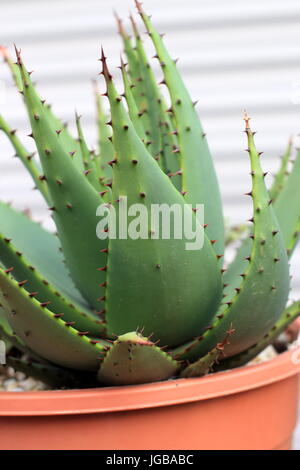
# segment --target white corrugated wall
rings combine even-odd
[[[297,137],[300,126],[300,3],[296,0],[253,0],[247,4],[236,0],[145,0],[144,8],[153,15],[153,19],[159,30],[166,33],[165,40],[172,54],[180,59],[178,65],[194,99],[199,99],[198,107],[211,147],[219,177],[225,208],[225,215],[234,223],[247,220],[251,213],[251,202],[243,195],[250,187],[249,166],[243,129],[242,113],[245,108],[252,117],[252,125],[257,131],[257,146],[266,153],[263,162],[265,170],[272,173],[291,133]],[[113,8],[128,21],[129,10],[134,11],[134,2],[130,0],[1,0],[0,42],[12,51],[13,41],[22,49],[25,62],[32,69],[42,95],[53,105],[58,114],[72,126],[75,108],[83,117],[82,121],[91,147],[95,144],[94,105],[91,82],[100,69],[98,60],[100,45],[104,46],[115,77],[119,79],[118,65],[121,42],[116,32]],[[11,158],[13,153],[5,137],[0,135],[1,154],[0,163],[0,198],[14,203],[19,208],[31,207],[34,215],[48,226],[51,226],[41,199],[36,191],[31,191],[32,184],[18,160]],[[27,136],[29,128],[21,98],[13,86],[7,70],[3,64],[0,68],[0,110],[30,148],[33,144]],[[294,288],[300,293],[299,251],[293,259]]]

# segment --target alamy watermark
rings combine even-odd
[[[103,240],[108,239],[152,239],[157,240],[182,239],[186,240],[185,245],[185,250],[198,250],[202,249],[204,242],[204,204],[197,204],[195,208],[190,204],[151,204],[150,208],[143,204],[134,204],[128,205],[127,196],[119,196],[117,209],[110,203],[99,205],[95,214],[101,217],[96,229],[97,237]]]

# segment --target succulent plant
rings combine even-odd
[[[78,138],[74,137],[38,93],[17,49],[17,62],[13,63],[4,48],[3,54],[25,103],[39,157],[39,163],[20,141],[16,133],[0,116],[0,125],[47,203],[56,226],[56,236],[6,203],[0,203],[0,335],[24,356],[8,353],[7,363],[56,387],[136,384],[178,377],[198,377],[210,371],[240,366],[246,363],[273,341],[300,313],[300,301],[286,307],[289,291],[289,260],[299,236],[300,194],[298,181],[300,170],[300,152],[290,174],[286,172],[291,151],[290,143],[270,193],[265,184],[265,178],[247,114],[244,118],[252,178],[252,189],[248,194],[253,200],[252,226],[227,270],[223,268],[224,228],[219,188],[207,140],[196,111],[176,65],[140,3],[136,1],[136,6],[156,51],[169,97],[163,94],[148,60],[135,20],[131,18],[133,28],[134,44],[117,17],[118,27],[123,41],[128,64],[120,63],[125,90],[121,97],[117,91],[103,52],[101,57],[110,117],[106,117],[101,96],[97,91],[99,142],[98,151],[89,151],[81,125],[80,117],[76,115]],[[198,204],[205,204],[204,246],[198,250],[185,250],[187,237],[165,239],[152,237],[129,238],[97,237],[98,207],[104,204],[119,215],[121,200],[126,195],[129,205],[142,204],[149,212],[153,204],[187,206],[196,226],[200,229],[200,220],[194,210]]]

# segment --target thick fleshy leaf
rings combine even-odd
[[[211,239],[217,240],[214,246],[217,254],[223,254],[224,250],[224,227],[221,201],[218,183],[207,142],[206,138],[193,103],[178,71],[176,65],[169,55],[161,36],[154,28],[150,19],[144,12],[142,8],[141,3],[136,1],[137,8],[149,34],[156,50],[157,56],[161,64],[165,82],[168,88],[170,94],[172,105],[172,109],[175,118],[181,165],[182,179],[182,190],[185,194],[185,200],[194,205],[202,203],[205,205],[205,218],[208,225],[207,232]]]
[[[94,158],[91,151],[89,150],[85,139],[80,121],[81,116],[76,113],[75,120],[76,118],[76,123],[78,135],[78,139],[80,146],[85,170],[84,173],[87,179],[90,183],[97,191],[101,191],[106,189],[101,182],[98,173],[97,163]]]
[[[27,82],[30,82],[32,87],[33,87],[37,97],[44,105],[44,112],[53,131],[55,131],[61,138],[60,140],[66,151],[67,152],[73,152],[73,163],[80,171],[84,170],[83,161],[79,144],[73,137],[67,129],[67,125],[60,120],[53,112],[51,106],[45,103],[45,100],[41,100],[31,81],[30,77],[31,73],[27,74]],[[6,50],[1,48],[0,52],[3,56],[9,67],[14,80],[17,87],[20,93],[24,96],[24,83],[18,62],[17,63],[13,63]],[[19,53],[16,49],[17,56]]]
[[[300,176],[300,152],[297,153],[296,164],[289,175],[286,172],[292,149],[292,140],[290,139],[285,153],[282,158],[282,163],[280,168],[275,177],[274,182],[270,190],[270,200],[274,203],[274,210],[277,217],[284,240],[288,255],[290,258],[298,241],[300,232],[300,211],[298,202],[300,199],[297,182]],[[251,242],[246,237],[241,244],[232,263],[230,265],[224,277],[226,282],[229,282],[232,275],[238,269],[241,273],[243,269],[244,258],[249,255]],[[232,228],[229,233],[228,237],[228,244],[238,239],[240,234],[243,234],[248,231],[248,226],[244,224]],[[286,209],[287,205],[289,208],[288,212]]]
[[[135,332],[131,332],[118,337],[107,353],[100,367],[98,374],[98,380],[103,383],[110,385],[123,385],[140,384],[169,379],[175,375],[179,368],[179,363],[173,359],[147,338]]]
[[[20,252],[23,253],[30,265],[35,267],[41,275],[51,283],[58,291],[72,299],[72,302],[78,303],[84,307],[89,308],[80,294],[76,289],[63,262],[63,257],[61,252],[58,238],[46,230],[39,224],[30,219],[27,215],[18,212],[8,205],[0,202],[0,231],[8,240],[12,239]]]
[[[2,46],[0,46],[0,53],[5,61],[9,68],[16,87],[21,94],[23,87],[22,80],[20,75],[18,65],[14,63],[10,56],[6,47]]]
[[[224,340],[216,345],[215,347],[204,356],[203,356],[196,361],[190,364],[181,371],[180,376],[182,378],[200,377],[210,372],[215,364],[218,364],[219,359],[221,359],[224,355],[224,350],[229,343],[229,335],[234,334],[234,330],[227,332]]]
[[[217,258],[207,237],[203,234],[204,244],[202,249],[186,249],[187,237],[180,221],[181,236],[176,239],[171,217],[170,224],[170,239],[164,239],[158,232],[159,228],[148,223],[153,204],[159,205],[163,203],[170,209],[175,203],[181,214],[185,213],[196,226],[200,234],[201,226],[191,207],[187,207],[183,198],[151,156],[138,136],[117,94],[103,56],[103,72],[107,81],[107,90],[111,105],[114,145],[116,150],[117,160],[113,168],[113,207],[116,213],[117,235],[121,227],[118,223],[119,215],[123,210],[126,195],[128,208],[134,208],[133,204],[139,204],[146,216],[138,230],[145,231],[141,238],[129,235],[126,240],[119,236],[110,239],[107,269],[107,280],[105,309],[108,332],[119,335],[134,330],[138,327],[143,328],[147,336],[154,332],[154,340],[161,340],[160,344],[177,345],[187,340],[197,332],[203,331],[219,304],[221,292],[221,277]]]
[[[139,62],[141,75],[139,80],[143,82],[144,92],[144,96],[146,103],[146,108],[145,110],[148,118],[149,128],[146,129],[150,142],[148,150],[155,158],[159,158],[159,163],[162,167],[161,155],[162,147],[162,141],[160,129],[161,129],[160,118],[160,103],[159,105],[160,94],[156,84],[155,79],[147,59],[137,27],[131,15],[131,20],[136,41],[136,46],[135,48]]]
[[[2,340],[6,343],[10,344],[18,348],[20,351],[25,352],[25,348],[23,343],[19,340],[13,332],[6,318],[5,312],[2,306],[0,304],[0,340]]]
[[[101,358],[102,360],[105,342],[91,340],[83,334],[80,333],[72,327],[72,322],[65,322],[61,319],[59,314],[53,314],[46,306],[30,296],[27,291],[14,280],[9,273],[0,268],[0,300],[4,307],[6,317],[12,329],[25,344],[43,358],[61,366],[81,370],[93,370],[98,369]]]
[[[137,52],[134,47],[129,36],[126,31],[120,18],[116,15],[116,17],[118,28],[119,33],[123,41],[124,49],[128,63],[129,76],[130,76],[132,84],[132,93],[136,102],[139,112],[144,113],[143,121],[145,129],[150,129],[150,121],[148,115],[144,112],[147,108],[147,102],[145,94],[145,89],[141,74],[141,68]]]
[[[271,329],[280,316],[286,304],[289,290],[289,278],[288,261],[283,240],[264,181],[264,174],[261,168],[259,157],[254,144],[252,132],[249,127],[249,118],[245,116],[250,158],[251,162],[252,186],[253,207],[254,211],[253,220],[254,225],[249,256],[244,260],[248,265],[242,272],[237,273],[237,265],[232,271],[231,283],[224,290],[225,296],[212,324],[205,333],[193,341],[172,352],[176,357],[194,359],[205,354],[213,348],[215,344],[221,341],[227,331],[234,328],[235,333],[226,349],[227,356],[233,356],[250,347],[260,338]]]
[[[249,348],[239,354],[229,358],[221,362],[214,368],[217,370],[224,370],[242,366],[244,365],[254,358],[261,352],[270,344],[294,321],[299,317],[300,313],[300,302],[296,301],[290,306],[284,310],[279,319],[268,333],[265,334],[256,344]]]
[[[0,327],[2,334],[3,334],[7,336],[13,336],[13,332],[6,318],[4,310],[1,304],[0,305]]]
[[[143,120],[144,114],[140,113],[139,112],[138,108],[133,96],[132,89],[132,85],[129,79],[128,75],[126,71],[126,66],[121,58],[121,64],[120,69],[121,69],[124,87],[124,95],[127,104],[129,116],[133,125],[134,125],[136,131],[141,140],[146,144],[147,142],[147,137],[145,133],[145,130],[143,126]]]
[[[152,155],[157,159],[160,166],[166,174],[172,178],[172,182],[178,190],[181,190],[181,175],[179,158],[180,154],[176,152],[178,147],[177,135],[177,131],[172,125],[169,111],[162,94],[159,88],[153,71],[148,60],[137,26],[132,16],[130,16],[133,27],[133,31],[136,39],[136,45],[135,49],[138,56],[140,66],[141,78],[144,88],[144,95],[147,105],[146,113],[150,124],[150,129],[146,129],[151,143],[149,150]]]
[[[270,197],[274,201],[278,196],[283,188],[288,176],[288,166],[291,156],[293,148],[293,143],[292,138],[290,138],[286,149],[284,154],[281,158],[281,163],[280,167],[278,171],[275,175],[274,178],[273,183],[269,191]]]
[[[103,251],[107,246],[107,242],[97,238],[96,231],[97,220],[96,215],[97,208],[104,201],[86,179],[85,175],[74,165],[72,156],[67,153],[60,134],[56,133],[50,123],[44,106],[41,102],[32,85],[30,79],[19,54],[18,55],[18,63],[23,83],[23,93],[34,136],[53,205],[53,218],[56,224],[58,234],[62,247],[67,266],[76,285],[86,299],[93,308],[100,310],[101,306],[100,298],[102,289],[99,285],[105,282],[105,272],[98,270],[106,264],[106,255]]]
[[[95,89],[96,107],[97,115],[98,135],[98,139],[99,155],[95,156],[98,168],[98,174],[102,181],[104,183],[111,179],[112,174],[111,166],[107,163],[114,159],[114,149],[111,140],[111,130],[108,124],[109,119],[104,109],[103,104],[102,97],[99,92],[95,82]]]
[[[297,155],[290,174],[287,178],[283,187],[275,201],[274,205],[274,209],[277,216],[288,254],[291,255],[299,238],[300,230],[300,187],[299,183],[300,177],[300,150],[298,150]]]
[[[0,114],[0,128],[7,136],[15,150],[17,156],[21,161],[31,176],[34,182],[36,187],[41,193],[45,200],[48,205],[51,205],[51,203],[48,191],[47,184],[42,174],[41,170],[33,158],[33,154],[27,151],[26,149],[18,138],[15,130],[11,129],[2,116]]]
[[[34,297],[40,302],[49,304],[49,308],[53,313],[62,314],[65,321],[72,321],[76,325],[75,328],[82,331],[88,331],[91,335],[98,336],[103,336],[105,331],[103,323],[89,310],[83,307],[79,304],[74,303],[72,299],[64,295],[55,288],[50,282],[41,275],[35,267],[29,264],[25,256],[15,247],[10,239],[3,237],[0,232],[0,260],[11,273],[16,280]]]
[[[0,303],[0,339],[4,340],[6,344],[15,348],[20,352],[26,354],[27,356],[40,362],[43,362],[42,358],[25,345],[25,343],[19,338],[17,336],[13,331],[8,321],[7,320],[5,310]]]

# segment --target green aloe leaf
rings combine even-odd
[[[105,315],[109,334],[119,335],[143,326],[147,335],[153,333],[156,340],[160,340],[161,344],[178,345],[192,336],[196,332],[203,331],[219,304],[221,292],[221,277],[217,258],[210,242],[204,233],[204,245],[202,249],[190,250],[186,248],[187,237],[184,233],[178,239],[174,237],[174,229],[170,229],[170,239],[166,240],[160,236],[156,239],[150,236],[152,229],[158,236],[157,229],[148,224],[147,233],[139,238],[129,237],[125,239],[119,236],[109,240],[109,251],[107,267],[107,284],[105,296]],[[111,105],[114,146],[116,150],[116,161],[113,167],[113,207],[117,215],[117,222],[126,195],[129,209],[133,204],[140,204],[146,212],[147,222],[154,204],[164,204],[169,208],[176,204],[181,213],[188,212],[197,227],[201,231],[200,223],[190,208],[186,207],[185,201],[156,163],[138,136],[115,89],[106,65],[104,56],[102,56],[104,76],[107,82],[107,91]],[[120,227],[117,223],[117,234]]]
[[[82,127],[80,121],[81,117],[76,113],[75,117],[78,135],[78,139],[80,146],[84,164],[85,169],[84,173],[87,179],[94,188],[98,191],[102,191],[106,189],[100,178],[98,174],[98,166],[99,162],[95,159],[92,153],[88,148],[83,132]]]
[[[13,332],[6,318],[5,312],[1,304],[0,305],[0,340],[4,340],[6,345],[17,347],[20,351],[25,352],[25,348],[26,348],[23,343],[19,340]]]
[[[118,337],[112,345],[101,364],[98,374],[98,380],[103,383],[113,385],[123,385],[140,384],[169,379],[175,375],[179,368],[179,363],[173,359],[147,338],[136,332],[130,332]]]
[[[27,291],[14,280],[11,275],[0,268],[0,300],[4,308],[7,319],[12,329],[17,335],[28,347],[47,360],[61,366],[81,370],[93,370],[98,369],[100,361],[103,357],[103,351],[106,346],[104,341],[95,341],[74,329],[71,322],[66,322],[62,320],[59,314],[53,314],[46,306],[30,296]],[[55,341],[55,347],[53,347],[53,341]]]
[[[0,53],[3,57],[10,70],[12,77],[19,92],[21,93],[23,88],[22,80],[20,75],[18,66],[17,64],[13,62],[7,50],[4,46],[0,46]]]
[[[130,76],[132,84],[132,93],[136,102],[138,110],[144,115],[143,120],[145,129],[149,131],[150,127],[150,121],[147,112],[147,101],[145,93],[145,88],[141,73],[141,65],[138,56],[137,52],[134,47],[129,36],[126,31],[120,18],[115,14],[117,20],[118,30],[123,42],[125,52],[128,63],[129,76]]]
[[[147,114],[150,125],[150,129],[148,133],[150,141],[149,151],[158,161],[162,169],[172,178],[172,182],[178,190],[181,190],[181,175],[178,149],[177,132],[173,125],[163,96],[159,88],[153,71],[148,60],[137,26],[132,16],[130,16],[136,41],[136,45],[135,49],[138,56],[140,66],[141,78],[144,88],[144,97],[147,103]]]
[[[135,48],[139,63],[141,75],[139,81],[143,83],[144,93],[144,98],[146,102],[146,113],[148,120],[149,128],[146,128],[148,139],[150,142],[148,149],[154,158],[159,158],[158,162],[163,169],[163,163],[161,159],[162,147],[161,126],[160,105],[159,100],[161,96],[156,83],[154,75],[152,71],[143,47],[142,41],[132,16],[130,16],[136,41],[136,46]]]
[[[45,200],[48,205],[51,205],[50,197],[48,191],[47,184],[42,174],[41,170],[37,164],[33,159],[33,154],[27,151],[26,149],[18,138],[15,130],[11,129],[7,123],[0,114],[0,128],[6,135],[10,141],[16,151],[16,155],[21,161],[29,173],[33,180],[37,189],[40,191]]]
[[[71,298],[64,295],[60,292],[46,279],[41,275],[35,267],[28,263],[26,258],[13,244],[10,239],[3,237],[0,233],[0,257],[1,261],[11,273],[16,280],[34,297],[42,303],[49,303],[49,309],[54,313],[62,313],[65,321],[70,321],[75,322],[76,329],[87,331],[91,334],[96,336],[103,335],[105,330],[102,322],[88,309],[79,304],[75,304]]]
[[[296,158],[291,171],[285,182],[283,187],[276,199],[274,203],[274,208],[280,225],[286,248],[288,250],[288,254],[291,255],[299,238],[300,228],[300,187],[299,183],[300,175],[300,151],[298,150]]]
[[[39,362],[44,362],[41,357],[25,345],[25,343],[19,338],[17,336],[13,331],[6,317],[8,313],[5,313],[5,309],[3,307],[0,303],[0,339],[4,340],[6,344],[10,347],[14,347],[20,352],[25,354],[29,357]],[[6,350],[9,352],[9,349]]]
[[[50,105],[40,98],[32,83],[30,78],[31,72],[28,72],[26,80],[31,86],[34,90],[38,99],[44,104],[44,112],[53,131],[57,133],[60,137],[61,144],[66,148],[66,152],[73,152],[73,162],[76,167],[80,170],[84,170],[83,165],[83,161],[79,144],[73,137],[68,130],[66,124],[61,121],[53,112]],[[9,56],[5,50],[4,57],[11,71],[12,76],[19,91],[24,97],[24,81],[20,69],[20,65],[17,60],[17,63],[13,63]],[[17,57],[20,53],[16,50]],[[3,55],[3,49],[2,52]]]
[[[79,303],[83,308],[88,308],[87,304],[75,287],[63,262],[63,256],[60,250],[60,246],[58,238],[46,230],[39,224],[30,219],[28,216],[15,210],[8,205],[0,202],[0,232],[8,239],[13,239],[15,244],[20,252],[24,254],[28,263],[36,268],[39,273],[64,295],[71,298],[72,302]]]
[[[172,109],[175,118],[178,142],[178,152],[180,156],[182,180],[182,190],[185,195],[185,200],[194,205],[201,203],[205,204],[205,213],[206,223],[208,224],[207,233],[210,238],[217,241],[214,246],[217,254],[224,254],[224,227],[221,201],[218,183],[215,171],[206,138],[193,103],[178,71],[176,65],[169,55],[160,34],[155,30],[150,19],[144,12],[139,1],[135,3],[153,43],[159,60],[162,65],[162,69],[164,76],[164,80],[168,88],[170,94],[172,105]]]
[[[293,148],[293,141],[290,137],[287,147],[283,156],[282,155],[281,163],[280,167],[274,178],[273,183],[269,191],[270,196],[272,200],[276,199],[280,193],[287,179],[288,175],[288,166],[291,156]]]
[[[246,364],[254,358],[276,339],[289,325],[299,317],[300,313],[300,302],[298,301],[285,309],[281,315],[278,320],[268,333],[267,333],[254,345],[239,354],[232,357],[226,359],[221,362],[214,368],[217,370],[224,370],[242,366]]]
[[[113,146],[111,140],[111,130],[108,124],[109,118],[104,110],[103,103],[103,99],[98,90],[97,84],[95,81],[95,91],[96,107],[97,117],[98,137],[99,155],[95,156],[98,168],[98,174],[102,182],[104,183],[112,178],[112,173],[111,166],[107,163],[114,159],[114,151]]]
[[[85,175],[74,165],[73,154],[68,154],[60,135],[54,131],[44,107],[35,91],[19,54],[18,55],[18,63],[23,83],[23,93],[35,140],[53,204],[53,218],[55,222],[67,265],[75,284],[93,308],[101,310],[101,301],[97,300],[101,297],[102,287],[99,285],[105,282],[105,271],[101,270],[106,263],[106,255],[103,251],[107,246],[107,242],[98,239],[96,232],[97,219],[96,214],[97,208],[103,201],[101,197],[87,180]]]
[[[283,239],[280,230],[264,181],[265,175],[261,168],[259,157],[254,144],[253,134],[249,126],[249,119],[247,115],[245,117],[252,176],[252,190],[249,194],[253,199],[253,232],[251,239],[250,255],[242,261],[248,265],[243,265],[244,270],[238,273],[236,264],[232,271],[229,285],[225,286],[223,303],[215,316],[214,320],[205,333],[193,341],[172,352],[175,357],[194,359],[209,352],[224,336],[227,330],[235,329],[235,333],[226,349],[227,356],[233,356],[255,344],[259,338],[269,331],[279,318],[286,304],[289,290],[289,278],[288,261]]]
[[[289,175],[284,175],[285,171],[286,161],[289,157],[291,150],[292,143],[290,141],[283,159],[282,166],[279,172],[281,175],[278,179],[276,185],[271,188],[273,192],[273,197],[270,196],[270,201],[275,200],[273,205],[275,213],[279,223],[280,228],[288,255],[290,258],[299,239],[300,231],[300,187],[298,183],[300,176],[300,151],[298,151],[295,162]],[[228,271],[225,275],[225,283],[229,282],[235,272],[243,270],[243,266],[245,262],[244,258],[250,254],[250,241],[246,237],[238,250],[235,258],[229,267]],[[283,182],[281,176],[285,176]],[[279,180],[281,183],[277,184]]]
[[[133,124],[138,135],[142,141],[146,144],[147,138],[143,124],[143,117],[146,115],[143,113],[139,113],[132,91],[132,85],[129,79],[128,75],[126,71],[126,67],[121,57],[121,69],[124,87],[124,94],[128,108],[129,116]]]
[[[196,361],[190,364],[181,371],[180,376],[182,378],[200,377],[212,371],[214,365],[218,363],[219,359],[224,355],[224,350],[229,343],[229,336],[232,332],[226,333],[226,335],[224,340],[216,345],[215,347],[204,356],[203,356]]]

